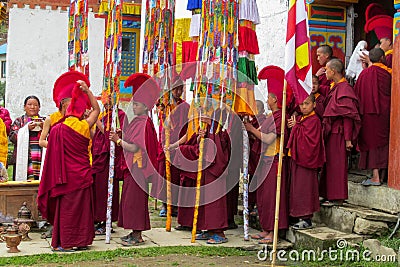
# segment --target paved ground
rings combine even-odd
[[[173,228],[171,232],[166,232],[164,228],[154,228],[149,231],[143,232],[143,236],[146,241],[145,244],[140,245],[140,247],[153,247],[176,246],[208,246],[205,241],[196,241],[196,243],[191,243],[191,233],[184,231],[177,231]],[[41,239],[39,233],[30,233],[31,241],[23,241],[18,247],[21,252],[17,253],[7,253],[7,249],[5,243],[0,243],[0,257],[20,256],[40,254],[48,253],[52,253],[50,244],[52,239]],[[120,228],[116,228],[111,240],[110,244],[105,244],[105,236],[96,236],[95,240],[90,248],[91,251],[99,251],[112,250],[118,248],[126,248],[120,244],[121,242],[119,237],[124,236],[130,232]],[[228,247],[237,247],[252,250],[258,250],[262,248],[262,246],[257,244],[256,241],[243,241],[243,229],[227,230],[226,235],[230,241],[219,246]],[[291,244],[283,241],[279,243],[279,247],[285,247]],[[251,233],[256,233],[256,230],[251,229]]]

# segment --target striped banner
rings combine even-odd
[[[290,86],[296,99],[296,103],[299,104],[305,100],[311,92],[312,88],[312,71],[310,42],[309,31],[308,32],[307,8],[304,0],[290,0],[289,7],[287,25],[287,32],[285,52],[285,79]]]
[[[89,67],[88,44],[88,0],[70,0],[69,19],[68,48],[68,67],[70,71],[73,70],[81,72],[85,74],[89,77]]]

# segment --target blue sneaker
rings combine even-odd
[[[159,217],[167,217],[167,210],[165,209],[161,209],[159,215]]]

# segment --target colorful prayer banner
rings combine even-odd
[[[68,66],[69,70],[73,70],[81,72],[85,74],[89,77],[89,67],[88,44],[88,0],[70,0],[69,18],[68,19],[69,23],[68,44]]]
[[[296,99],[296,103],[299,104],[305,100],[311,92],[312,88],[312,76],[311,59],[310,40],[308,27],[307,8],[304,0],[290,0],[289,5],[287,25],[286,47],[285,52],[285,78],[288,84],[291,88]]]

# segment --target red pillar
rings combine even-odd
[[[398,37],[394,41],[393,58],[392,84],[391,101],[391,107],[390,130],[389,154],[388,177],[388,186],[392,188],[400,190],[400,104],[399,106],[400,100],[400,38]]]

